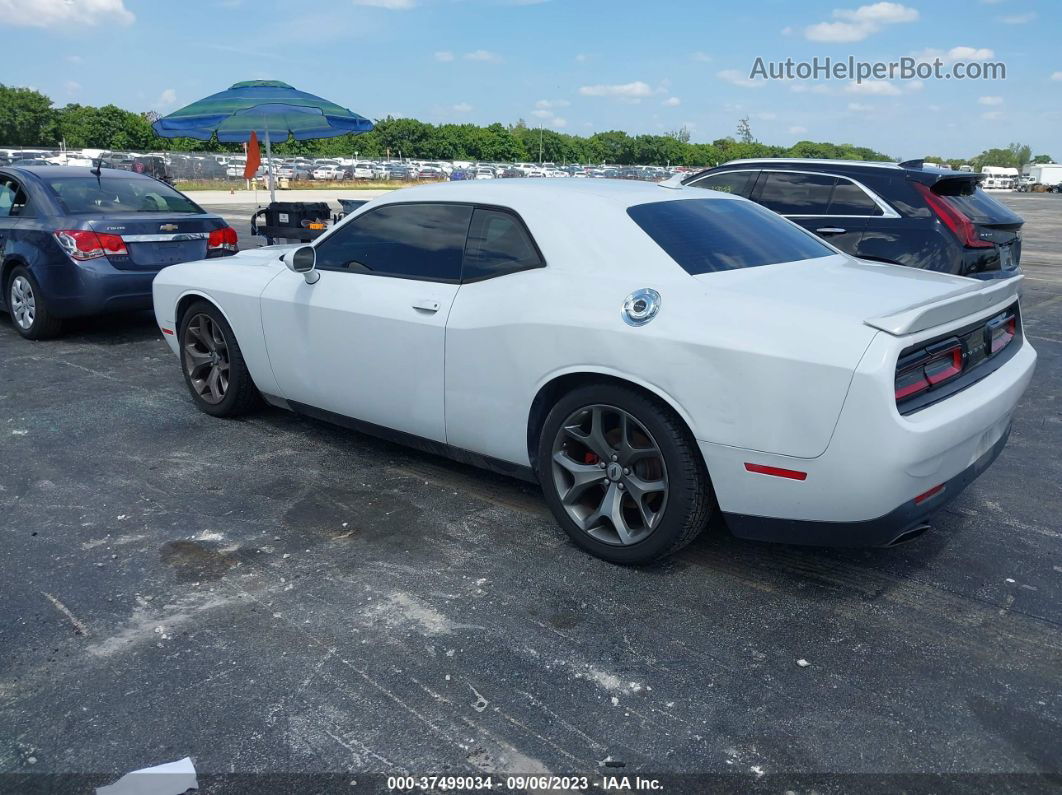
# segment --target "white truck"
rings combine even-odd
[[[1051,163],[1049,164],[1030,164],[1024,169],[1026,174],[1031,178],[1032,184],[1041,184],[1052,188],[1062,185],[1062,164]]]

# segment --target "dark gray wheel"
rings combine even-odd
[[[257,405],[259,397],[232,329],[218,309],[213,304],[203,301],[194,304],[185,312],[181,320],[179,338],[181,362],[187,386],[200,409],[214,416],[234,416],[245,413]]]
[[[13,269],[7,283],[7,305],[15,328],[24,338],[36,340],[57,336],[61,330],[61,320],[52,316],[48,310],[46,301],[35,280],[26,268],[20,266]]]
[[[634,564],[648,562],[682,548],[705,528],[712,504],[710,487],[702,456],[684,423],[666,404],[636,389],[621,384],[601,383],[581,387],[560,398],[547,416],[540,433],[536,466],[543,493],[557,520],[577,545],[611,562]]]
[[[668,474],[662,451],[650,432],[630,413],[616,406],[597,404],[578,409],[566,418],[555,435],[551,462],[553,481],[568,517],[590,536],[606,544],[629,545],[645,540],[660,520],[666,507],[668,492]]]

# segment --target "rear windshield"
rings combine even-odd
[[[988,194],[971,180],[943,180],[933,187],[934,192],[948,197],[949,201],[971,221],[985,223],[1021,223],[1023,219],[1003,204]]]
[[[119,178],[104,174],[98,179],[94,176],[62,176],[45,178],[45,182],[58,197],[68,214],[90,214],[136,212],[203,213],[202,209],[188,198],[161,182],[146,178]]]
[[[772,212],[751,202],[731,199],[693,199],[648,203],[627,208],[628,215],[687,272],[692,275],[830,256],[837,253],[808,233]]]

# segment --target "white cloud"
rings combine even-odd
[[[464,54],[463,58],[466,60],[484,62],[498,63],[502,60],[501,56],[496,53],[481,49]]]
[[[1053,81],[1062,81],[1062,71],[1057,71],[1052,74],[1050,79]]]
[[[1005,24],[1014,25],[1026,24],[1035,20],[1038,16],[1036,12],[1026,12],[1026,13],[1004,16],[999,20]]]
[[[987,120],[999,120],[1004,118],[1005,114],[1001,111],[990,111],[981,114],[981,118]]]
[[[768,121],[772,121],[777,119],[777,114],[773,112],[759,112],[752,114],[754,118],[761,120]]]
[[[580,53],[575,56],[574,61],[581,63],[585,62],[589,60],[591,56],[584,53]]]
[[[733,85],[746,88],[761,88],[766,85],[766,81],[750,79],[745,73],[735,69],[727,69],[717,72],[716,76],[720,79]]]
[[[68,63],[78,64],[82,63],[84,59],[80,55],[72,54],[66,56],[65,59]]]
[[[556,128],[563,128],[567,126],[567,121],[564,117],[555,116],[551,121],[551,125]]]
[[[543,100],[536,101],[535,108],[542,110],[548,110],[553,108],[568,107],[571,103],[567,100],[562,99],[558,100]]]
[[[407,10],[413,8],[415,4],[415,0],[353,0],[354,5],[374,7],[390,10]]]
[[[78,93],[82,88],[81,84],[75,81],[71,80],[65,83],[65,88],[68,94],[73,95]]]
[[[853,81],[845,87],[845,91],[849,93],[856,93],[874,95],[897,95],[901,93],[900,89],[892,83],[885,81],[870,80],[859,83]]]
[[[780,31],[783,36],[789,36],[793,34],[794,30],[791,26],[786,26]]]
[[[19,27],[47,27],[67,25],[89,25],[94,26],[101,23],[128,25],[134,22],[136,16],[124,6],[124,0],[0,0],[0,20],[8,25]]]
[[[713,60],[712,56],[702,51],[698,51],[693,53],[692,53],[690,57],[693,61],[705,63],[711,62]]]
[[[531,115],[537,118],[546,119],[551,119],[554,115],[552,111],[543,109],[537,109],[532,111],[531,110]]]
[[[883,26],[900,23],[913,22],[919,18],[918,10],[893,2],[879,2],[854,9],[834,9],[833,16],[836,21],[819,23],[805,27],[804,34],[807,39],[814,41],[838,43],[848,43],[860,41],[881,30]]]
[[[793,135],[800,135],[804,134],[808,132],[808,128],[801,126],[792,126],[788,128],[788,132]]]
[[[947,54],[948,59],[954,61],[981,61],[991,59],[994,55],[994,50],[987,48],[977,48],[966,46],[956,46],[949,50]]]
[[[1002,105],[1004,100],[999,96],[982,96],[978,99],[978,103],[987,106],[995,106]]]
[[[790,84],[790,90],[795,93],[804,93],[827,94],[832,93],[832,87],[824,83],[810,84],[799,82],[795,82]]]
[[[466,102],[461,102],[451,106],[452,110],[459,113],[467,113],[473,110],[473,106]]]
[[[675,96],[671,96],[664,100],[661,104],[666,107],[678,107],[681,103],[681,99]]]
[[[158,107],[166,107],[176,104],[177,100],[176,93],[173,88],[168,88],[162,91],[155,103]]]
[[[603,96],[627,98],[640,98],[649,96],[653,93],[649,85],[642,81],[635,81],[627,84],[601,84],[582,86],[579,90],[580,94],[586,96]]]
[[[847,107],[850,112],[868,112],[874,110],[874,106],[868,104],[856,102],[850,102]]]
[[[447,51],[436,51],[434,55],[435,60],[441,62],[452,62],[455,58],[453,52]]]

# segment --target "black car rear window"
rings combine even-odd
[[[939,195],[947,196],[949,201],[971,221],[983,223],[1021,223],[1022,219],[1003,204],[988,194],[971,180],[944,180],[933,186],[933,191]]]
[[[122,177],[108,176],[105,171],[99,178],[92,176],[66,176],[44,177],[45,182],[58,198],[69,214],[133,213],[137,212],[198,213],[204,212],[201,208],[185,196],[162,182],[150,178]]]
[[[649,203],[629,207],[627,212],[633,221],[691,275],[830,256],[836,253],[813,236],[770,211],[752,202],[729,199],[692,199]]]

